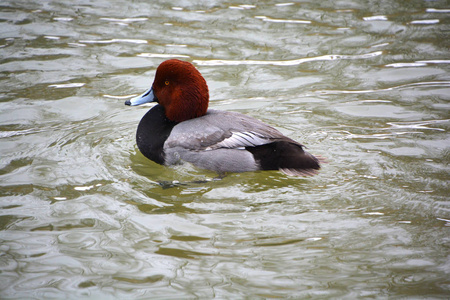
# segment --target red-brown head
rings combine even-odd
[[[208,107],[209,99],[209,94],[207,85],[205,80],[200,73],[191,63],[175,59],[171,59],[163,62],[158,66],[152,87],[142,94],[127,101],[124,104],[133,106],[155,101],[164,107],[166,116],[169,120],[176,122],[180,122],[205,115]]]
[[[153,92],[157,99],[157,102],[165,108],[166,117],[171,121],[180,122],[205,115],[208,107],[209,99],[209,94],[207,85],[205,80],[200,73],[191,63],[175,59],[162,62],[157,69],[154,82],[152,86]]]

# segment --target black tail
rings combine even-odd
[[[246,150],[252,153],[255,159],[260,165],[263,170],[279,170],[288,175],[293,176],[311,176],[316,174],[320,168],[320,159],[304,151],[302,145],[287,141],[279,141],[255,147],[246,147]]]

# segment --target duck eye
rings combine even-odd
[[[166,86],[169,85],[169,81],[165,81],[165,84]]]

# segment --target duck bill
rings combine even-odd
[[[125,102],[125,105],[134,106],[152,102],[157,102],[157,99],[155,95],[154,94],[152,87],[146,91],[142,94],[133,98],[130,99]]]

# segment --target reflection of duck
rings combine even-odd
[[[207,110],[209,99],[208,87],[205,80],[197,69],[189,62],[172,59],[161,63],[156,72],[155,79],[151,88],[141,95],[126,101],[126,105],[138,105],[149,102],[155,102],[160,103],[149,110],[139,123],[136,136],[137,144],[143,155],[159,164],[170,165],[187,162],[201,168],[215,171],[219,173],[230,172],[240,172],[262,170],[279,170],[286,174],[296,176],[314,175],[320,167],[319,159],[304,151],[302,145],[284,135],[277,130],[258,120],[240,113],[215,110]]]

